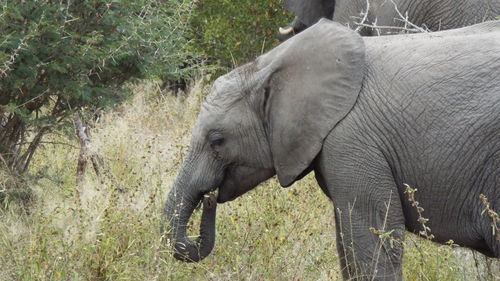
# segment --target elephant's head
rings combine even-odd
[[[332,19],[335,6],[335,0],[284,0],[284,7],[295,15],[294,20],[290,24],[285,27],[280,27],[278,37],[279,41],[284,41],[297,34],[317,22],[322,18]]]
[[[364,42],[356,33],[336,23],[326,20],[322,20],[314,26],[259,57],[253,62],[238,68],[216,80],[211,91],[202,107],[193,131],[189,151],[166,202],[165,215],[170,224],[170,237],[173,242],[177,258],[186,261],[199,261],[209,254],[214,245],[215,225],[215,206],[204,206],[199,238],[194,242],[186,236],[186,226],[193,211],[204,195],[218,189],[217,203],[222,203],[236,198],[276,174],[282,186],[289,186],[309,168],[322,147],[324,139],[332,129],[353,107],[361,87],[364,70]]]

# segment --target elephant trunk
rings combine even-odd
[[[197,262],[209,255],[213,248],[215,243],[216,198],[214,194],[204,195],[194,195],[190,194],[183,189],[181,184],[176,183],[170,192],[165,205],[164,214],[170,226],[170,230],[168,236],[174,248],[174,257],[179,260],[186,262]],[[187,237],[187,225],[192,214],[195,208],[203,197],[203,210],[200,227],[200,236],[193,240]]]

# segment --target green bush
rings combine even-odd
[[[244,0],[239,1],[223,0],[202,0],[197,5],[191,19],[193,46],[196,51],[201,53],[214,63],[226,68],[240,65],[249,61],[277,44],[276,33],[279,26],[284,26],[290,21],[291,17],[282,6],[281,0],[264,0],[260,1]]]
[[[0,113],[0,167],[7,166],[9,170],[21,173],[26,171],[36,147],[42,142],[42,137],[64,123],[76,108],[96,109],[108,107],[124,99],[128,95],[120,89],[125,82],[135,78],[162,78],[177,77],[190,70],[178,68],[189,57],[185,48],[187,44],[186,33],[192,1],[164,0],[65,0],[60,1],[44,0],[28,0],[24,1],[4,1],[0,7]]]

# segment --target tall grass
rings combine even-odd
[[[186,151],[192,125],[208,87],[198,82],[187,96],[174,97],[162,92],[155,82],[145,82],[134,87],[135,97],[113,112],[104,114],[92,128],[92,149],[105,158],[105,175],[103,184],[89,168],[83,185],[76,186],[77,141],[60,136],[53,141],[69,143],[74,146],[45,145],[38,153],[31,171],[35,178],[27,181],[33,198],[29,206],[21,204],[22,200],[5,200],[0,216],[0,280],[341,280],[335,243],[332,205],[322,193],[311,175],[286,190],[272,179],[235,201],[220,205],[218,212],[216,247],[209,257],[197,264],[184,264],[173,259],[170,248],[163,244],[160,232],[162,205]],[[407,280],[494,280],[500,275],[497,271],[487,275],[488,264],[480,257],[476,259],[483,265],[476,267],[474,258],[461,258],[463,253],[471,255],[470,250],[457,250],[449,246],[442,246],[408,235],[406,242],[404,273]],[[9,185],[8,175],[0,175],[0,187]],[[191,229],[198,229],[199,211],[191,223]],[[499,268],[489,262],[490,272]]]

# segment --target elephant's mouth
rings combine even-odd
[[[224,173],[223,179],[222,180],[217,187],[213,188],[210,192],[211,192],[217,195],[217,203],[223,203],[234,200],[234,199],[239,196],[233,193],[236,193],[229,187],[234,185],[234,184],[230,179],[230,171],[235,168],[233,165],[229,165],[229,166],[225,168]]]
[[[260,183],[272,177],[275,173],[274,168],[258,168],[242,165],[229,167],[225,172],[224,177],[218,188],[217,202],[222,203],[234,200],[254,188]]]
[[[235,182],[234,177],[236,166],[232,165],[225,168],[224,175],[223,179],[216,190],[217,192],[217,203],[223,203],[234,200],[242,194],[237,191],[236,186],[237,182]],[[240,185],[243,183],[239,180],[238,185]]]
[[[223,203],[234,200],[235,198],[239,196],[233,193],[235,192],[231,192],[229,188],[225,184],[221,184],[217,190],[215,191],[213,191],[217,193],[217,203]]]

